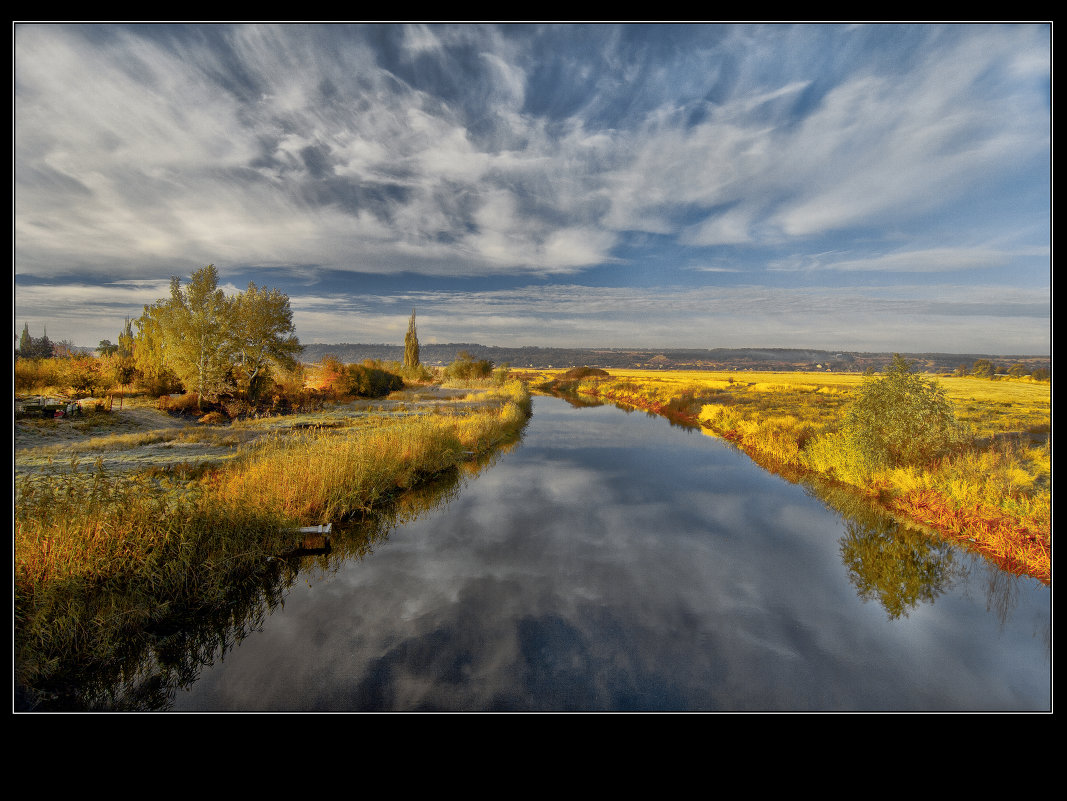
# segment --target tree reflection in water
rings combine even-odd
[[[949,543],[903,525],[851,489],[828,483],[809,483],[804,486],[808,492],[841,515],[846,534],[841,538],[839,551],[852,583],[864,601],[878,601],[891,620],[905,616],[921,602],[931,603],[962,576],[957,561],[958,551]]]
[[[855,519],[845,521],[846,534],[842,539],[840,551],[851,581],[863,600],[877,600],[892,620],[905,615],[921,602],[932,602],[952,585],[953,577],[954,550],[948,543],[937,543],[922,533],[909,529],[887,517],[872,523]]]
[[[976,554],[961,549],[937,536],[903,524],[851,489],[827,483],[807,483],[806,491],[837,512],[845,525],[845,534],[840,541],[840,553],[851,582],[862,599],[878,601],[890,619],[904,617],[921,603],[932,603],[953,585],[965,583],[985,588],[987,610],[995,614],[1001,626],[1005,625],[1019,599],[1020,578],[1004,571]]]

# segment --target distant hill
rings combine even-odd
[[[582,366],[623,369],[667,369],[805,371],[863,372],[870,367],[879,369],[891,363],[894,353],[877,353],[775,348],[660,349],[519,347],[513,348],[466,343],[420,344],[421,361],[430,366],[451,364],[463,350],[476,360],[486,359],[498,366],[507,364],[514,368],[566,368]],[[1005,372],[1013,364],[1022,363],[1030,370],[1051,367],[1051,357],[1021,356],[994,356],[983,354],[905,353],[905,357],[915,362],[925,372],[948,373],[962,365],[970,368],[977,359],[987,359],[996,365],[998,372]],[[316,363],[328,354],[345,363],[359,362],[368,359],[403,362],[403,345],[339,343],[305,345],[301,360],[307,363]]]

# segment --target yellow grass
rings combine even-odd
[[[136,554],[143,546],[153,550],[153,537],[170,537],[182,529],[181,521],[168,519],[179,506],[185,515],[247,522],[247,510],[254,510],[273,526],[324,522],[364,511],[428,477],[488,451],[519,431],[529,413],[529,397],[521,383],[514,382],[479,395],[479,406],[458,407],[444,414],[436,408],[418,413],[374,414],[334,421],[324,414],[319,420],[327,426],[280,431],[253,442],[198,483],[182,485],[180,481],[162,484],[145,476],[108,475],[101,467],[88,473],[78,470],[75,457],[66,475],[53,470],[18,476],[16,502],[16,571],[24,588],[44,579],[127,568],[130,561],[116,558],[116,553]],[[141,444],[153,441],[151,436],[124,435],[96,441],[97,447]],[[179,436],[181,432],[166,430],[166,436]]]

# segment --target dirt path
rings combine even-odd
[[[204,425],[191,420],[172,416],[143,401],[128,403],[121,410],[115,404],[107,415],[54,419],[20,419],[15,424],[15,468],[17,475],[46,470],[68,471],[75,462],[80,469],[90,468],[99,462],[106,470],[122,472],[157,467],[194,466],[209,462],[223,462],[233,457],[240,447],[266,435],[292,428],[307,428],[309,416],[315,425],[344,423],[349,418],[380,414],[408,414],[443,404],[455,409],[482,404],[477,390],[425,387],[393,393],[389,398],[365,400],[331,406],[316,414],[273,417],[250,426]]]
[[[15,452],[24,450],[84,441],[88,438],[163,429],[176,429],[192,425],[151,407],[130,407],[121,409],[113,408],[106,426],[98,426],[88,429],[84,426],[84,419],[74,418],[55,420],[17,420],[15,427]]]

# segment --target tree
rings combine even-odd
[[[164,327],[168,329],[163,348],[167,363],[175,372],[187,390],[195,390],[198,397],[198,408],[202,408],[202,398],[217,395],[226,387],[232,352],[231,320],[232,304],[218,286],[218,272],[212,263],[192,273],[188,287],[183,290],[177,277],[171,278],[171,297],[163,316]]]
[[[75,345],[73,341],[68,338],[52,344],[51,348],[54,357],[68,359],[74,356],[82,353],[81,349]]]
[[[987,378],[993,379],[995,370],[994,363],[987,359],[979,359],[974,362],[971,373],[974,377]]]
[[[102,357],[108,357],[118,352],[118,346],[113,344],[110,340],[105,339],[100,341],[96,350]]]
[[[19,341],[19,354],[24,357],[28,357],[33,347],[33,339],[28,330],[28,323],[24,323],[24,328]]]
[[[416,369],[420,363],[419,346],[416,329],[416,318],[415,309],[413,309],[409,322],[408,330],[405,336],[404,369],[412,371]]]
[[[133,358],[133,352],[134,335],[132,329],[131,318],[125,318],[124,326],[118,337],[117,351],[119,356],[125,358]]]
[[[145,379],[161,389],[169,383],[172,375],[188,392],[197,392],[199,408],[203,398],[211,398],[230,390],[238,384],[247,384],[250,398],[254,398],[271,365],[290,368],[295,364],[294,356],[302,349],[293,332],[292,316],[288,296],[273,289],[260,288],[250,281],[247,291],[229,299],[218,286],[218,273],[213,264],[193,272],[185,289],[177,277],[171,278],[171,297],[144,307],[144,315],[137,321],[138,333],[133,337],[128,324],[119,339],[119,353],[130,343],[135,365]]]
[[[238,366],[243,378],[247,381],[249,398],[255,398],[266,369],[273,364],[290,370],[295,364],[294,356],[303,349],[294,333],[289,297],[275,289],[260,289],[251,281],[246,292],[238,294],[233,300],[231,333]]]
[[[146,305],[143,314],[136,322],[137,332],[133,337],[132,345],[133,365],[136,372],[140,374],[141,380],[150,390],[158,394],[169,392],[177,386],[178,378],[168,365],[166,355],[166,348],[169,332],[167,320],[168,314],[168,302],[161,299],[154,304]]]
[[[107,359],[107,368],[113,382],[124,389],[133,379],[136,374],[136,370],[134,358],[134,337],[130,318],[126,317],[123,329],[118,336],[118,344],[114,346],[114,350]],[[122,397],[120,393],[120,408],[122,403]]]
[[[872,467],[894,467],[923,464],[941,455],[960,441],[962,432],[944,392],[936,382],[912,372],[912,364],[896,353],[892,364],[882,376],[865,378],[859,397],[846,413],[845,427],[852,435],[853,444]]]
[[[66,362],[68,373],[68,382],[70,387],[76,395],[84,395],[88,393],[91,397],[102,382],[100,361],[94,357],[84,354],[74,354]]]
[[[1015,363],[1008,369],[1008,375],[1014,377],[1019,378],[1028,375],[1030,371],[1028,369],[1023,363]]]
[[[19,356],[26,358],[32,358],[36,359],[53,357],[55,348],[53,342],[48,338],[46,330],[42,337],[38,338],[32,337],[29,333],[28,324],[24,324],[24,329],[20,337]]]

